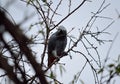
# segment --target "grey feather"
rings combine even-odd
[[[56,50],[57,54],[57,56],[59,56],[63,53],[67,43],[67,33],[66,29],[62,26],[61,25],[58,29],[58,31],[53,34],[52,35],[49,40],[48,45],[48,56],[54,56],[52,52],[55,50]],[[56,56],[55,55],[55,57],[56,57]]]

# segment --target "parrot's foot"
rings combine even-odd
[[[64,56],[68,55],[68,53],[64,51],[62,54],[62,56]]]

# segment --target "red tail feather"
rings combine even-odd
[[[48,59],[48,67],[52,65],[52,64],[56,58],[53,56],[49,56]]]

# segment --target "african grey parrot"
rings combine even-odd
[[[48,66],[49,66],[53,63],[55,59],[59,59],[61,57],[68,54],[65,52],[64,51],[65,48],[67,43],[67,32],[64,26],[59,26],[57,31],[51,35],[51,36],[48,42]]]

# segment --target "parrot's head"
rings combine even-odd
[[[59,26],[57,30],[59,36],[60,34],[60,36],[63,35],[61,36],[66,36],[67,35],[67,31],[65,27],[63,26]]]

